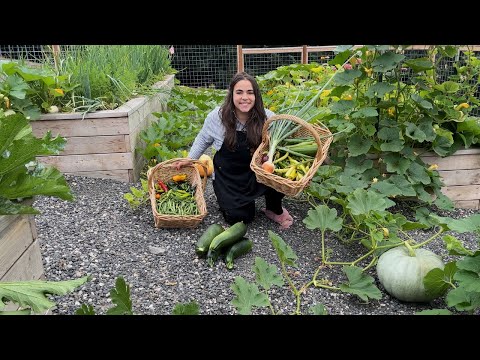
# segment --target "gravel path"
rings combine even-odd
[[[234,270],[228,271],[220,260],[214,268],[209,267],[204,259],[198,259],[193,248],[201,233],[213,222],[227,226],[220,214],[210,180],[208,181],[205,196],[209,213],[199,227],[192,229],[155,229],[150,204],[134,211],[123,198],[132,185],[139,188],[139,184],[128,184],[110,180],[71,176],[66,175],[67,180],[76,198],[74,203],[48,197],[39,197],[33,205],[43,213],[35,217],[45,268],[46,280],[65,280],[91,274],[92,279],[72,293],[54,298],[57,304],[52,314],[72,314],[83,304],[91,304],[98,314],[104,314],[112,305],[109,295],[110,289],[114,287],[116,277],[122,276],[130,286],[134,314],[171,314],[175,304],[196,301],[199,305],[201,314],[235,314],[236,310],[231,304],[234,294],[230,287],[236,277],[241,276],[250,281],[254,281],[254,274],[251,268],[257,255],[279,268],[280,264],[266,230],[274,230],[298,255],[298,269],[290,268],[294,282],[299,287],[311,279],[319,263],[320,243],[319,231],[308,230],[302,222],[309,208],[308,203],[286,198],[285,204],[295,221],[289,230],[281,230],[260,211],[264,200],[257,201],[257,218],[249,225],[247,235],[255,243],[251,252],[236,260]],[[417,311],[435,308],[446,308],[443,299],[438,299],[429,304],[403,303],[383,292],[382,300],[372,300],[366,304],[357,297],[349,294],[310,287],[302,297],[301,313],[307,314],[310,307],[321,302],[330,314],[413,314]],[[295,310],[295,299],[289,287],[285,284],[283,288],[273,287],[271,298],[274,308],[281,314],[289,314]],[[364,248],[359,246],[348,246],[331,237],[327,237],[326,244],[332,251],[331,259],[349,261],[357,258]],[[327,279],[336,285],[347,281],[339,266],[322,269],[318,277]],[[472,234],[463,234],[461,238],[467,248],[476,249],[478,239]],[[442,243],[439,239],[426,246],[438,254],[447,255]],[[459,218],[475,213],[470,210],[457,210],[446,215]],[[419,240],[428,238],[429,232],[418,231],[416,235]],[[253,314],[268,314],[269,310],[265,308],[255,308]],[[374,277],[379,290],[383,290],[375,275],[375,269],[370,269],[369,274]]]

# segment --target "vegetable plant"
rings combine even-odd
[[[58,197],[64,200],[73,200],[73,195],[64,177],[56,168],[42,164],[36,160],[36,156],[58,154],[64,147],[66,140],[58,136],[53,138],[48,131],[43,138],[38,138],[33,135],[31,126],[24,115],[18,113],[10,116],[0,115],[0,215],[27,214],[39,214],[38,210],[21,203],[21,200],[30,198],[36,195],[41,195]]]

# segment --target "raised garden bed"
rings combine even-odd
[[[39,243],[37,239],[37,232],[33,215],[2,215],[0,218],[0,281],[12,281],[35,280],[43,278],[44,270],[42,258]],[[33,199],[28,201],[33,204]]]
[[[442,188],[442,192],[452,200],[457,208],[480,209],[480,149],[468,149],[466,150],[460,150],[447,157],[443,158],[433,153],[421,154],[423,161],[429,164],[437,164],[439,172],[446,186]]]
[[[43,115],[37,120],[31,122],[33,133],[37,136],[42,136],[50,129],[53,135],[59,134],[68,140],[64,150],[60,155],[41,157],[37,158],[44,163],[53,165],[63,173],[83,176],[114,179],[126,182],[133,182],[137,181],[145,160],[141,154],[135,153],[135,148],[140,145],[141,140],[139,136],[140,132],[149,126],[153,120],[158,119],[151,113],[165,111],[168,97],[168,90],[172,88],[174,83],[174,75],[168,75],[165,80],[157,83],[154,87],[165,89],[154,96],[134,98],[115,110],[106,110],[90,113],[83,117],[83,113],[64,113]]]

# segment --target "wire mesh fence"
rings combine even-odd
[[[171,62],[172,67],[178,71],[176,78],[182,85],[190,87],[211,87],[219,89],[226,89],[231,79],[238,69],[239,65],[239,57],[237,51],[237,45],[200,45],[173,45],[174,53]],[[254,76],[263,75],[279,67],[301,62],[303,58],[298,46],[294,47],[289,45],[244,45],[243,49],[255,50],[281,49],[285,52],[249,53],[242,54],[241,60],[244,70]],[[52,45],[0,45],[0,58],[24,59],[36,62],[40,62],[47,58],[51,58]],[[455,58],[442,58],[437,67],[436,74],[439,82],[444,82],[452,75],[456,74],[456,70],[453,64],[458,61],[460,65],[465,64],[465,52],[460,50]],[[325,64],[335,56],[335,46],[308,46],[308,63],[315,62],[321,64]],[[409,59],[413,59],[427,56],[427,46],[417,46],[417,48],[407,49],[402,52]],[[412,70],[405,67],[401,81],[410,82],[412,78]],[[71,47],[62,44],[61,51],[69,51]],[[480,109],[474,109],[474,115],[480,114]],[[478,99],[480,95],[480,89],[474,94]],[[475,56],[479,55],[480,51],[474,51]],[[476,76],[472,81],[477,81]]]

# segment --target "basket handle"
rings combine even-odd
[[[207,174],[207,167],[201,162],[200,161],[186,158],[174,158],[167,160],[158,164],[154,167],[150,168],[147,172],[147,178],[150,178],[150,174],[153,170],[159,168],[157,167],[169,166],[173,167],[175,162],[183,160],[188,160],[192,162],[192,165],[185,165],[188,166],[193,167],[198,173],[198,169],[194,166],[194,164],[198,164],[202,166],[204,169],[205,176],[203,178],[199,175],[202,180],[202,188],[204,189],[206,188]]]
[[[269,141],[268,128],[272,122],[284,119],[292,121],[300,125],[309,130],[313,137],[317,143],[318,147],[317,152],[315,159],[319,159],[323,156],[322,149],[323,145],[318,133],[315,130],[311,124],[305,121],[300,118],[293,115],[285,114],[277,114],[279,115],[274,115],[270,117],[265,121],[262,132],[262,142],[268,145]]]

